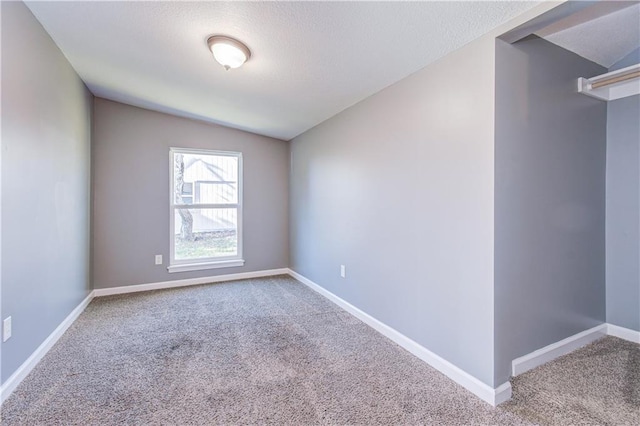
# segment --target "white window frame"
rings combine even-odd
[[[244,266],[243,251],[243,161],[241,152],[225,151],[171,147],[169,156],[170,184],[170,261],[167,270],[171,273],[230,267]],[[238,197],[237,204],[175,204],[175,187],[174,189],[175,154],[188,154],[205,155],[226,156],[238,158],[238,190]],[[207,258],[175,260],[175,216],[176,208],[186,207],[200,209],[205,208],[237,208],[237,254],[233,256],[223,256]],[[193,195],[195,202],[195,186],[194,184]]]

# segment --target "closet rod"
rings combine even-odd
[[[640,71],[632,71],[632,72],[613,77],[599,81],[591,83],[591,87],[594,89],[612,84],[633,79],[636,78],[640,78]]]

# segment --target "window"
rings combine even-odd
[[[169,272],[180,272],[213,268],[241,266],[245,263],[242,257],[242,153],[230,152],[171,148],[170,153],[171,196],[170,221],[170,261]]]

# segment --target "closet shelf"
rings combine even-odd
[[[590,78],[578,78],[578,91],[586,95],[602,100],[609,101],[640,94],[640,64],[636,64],[628,67]]]

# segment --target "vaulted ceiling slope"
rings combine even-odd
[[[603,66],[608,68],[640,47],[640,2],[634,1],[610,1],[608,2],[600,2],[577,13],[540,30],[536,34],[555,44]]]
[[[539,2],[232,2],[84,2],[26,2],[29,8],[46,29],[92,92],[97,96],[160,111],[209,121],[281,139],[288,140],[376,92],[411,74],[534,6]],[[210,34],[223,34],[238,38],[249,46],[253,56],[242,68],[227,71],[214,62],[207,48],[206,39]]]

